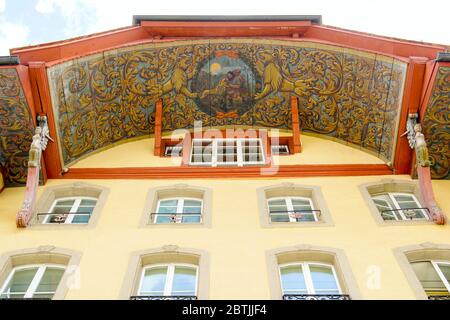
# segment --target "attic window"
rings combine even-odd
[[[173,156],[174,157],[180,157],[182,154],[183,147],[178,145],[173,145],[175,146],[166,146],[165,149],[164,156],[167,157]]]
[[[271,146],[272,154],[275,155],[288,155],[290,154],[288,145],[282,144],[278,145],[273,145]]]

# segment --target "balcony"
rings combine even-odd
[[[388,220],[393,220],[389,218],[392,217],[388,214],[396,214],[396,212],[401,212],[407,220],[414,220],[417,214],[417,211],[421,211],[425,212],[423,216],[426,216],[428,220],[432,220],[432,216],[431,216],[429,208],[423,207],[413,207],[415,208],[400,209],[396,209],[382,210],[381,213],[383,219]],[[420,218],[417,220],[425,220]]]
[[[155,216],[160,217],[161,217],[167,220],[167,222],[157,222],[154,224],[181,223],[190,224],[201,223],[202,214],[192,214],[170,213],[151,213],[151,221],[155,221]]]
[[[132,296],[131,295],[130,300],[196,300],[198,299],[197,296]]]
[[[446,294],[448,295],[434,295],[428,296],[428,300],[449,300],[450,302],[450,294]]]
[[[324,294],[320,295],[304,294],[286,294],[288,295],[283,295],[283,300],[351,300],[350,296],[349,295],[337,294]]]

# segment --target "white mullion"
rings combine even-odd
[[[45,272],[46,268],[46,266],[40,266],[37,271],[27,290],[25,296],[24,294],[24,298],[32,298]]]
[[[243,154],[242,145],[242,140],[244,139],[236,139],[237,163],[239,167],[242,167],[244,164]]]
[[[294,210],[292,202],[292,198],[285,198],[285,201],[288,212],[288,217],[290,222],[296,222],[296,219],[292,217],[291,212],[291,211],[295,211]]]
[[[212,142],[212,149],[211,162],[211,166],[213,167],[217,167],[217,139],[213,139]]]
[[[311,275],[309,265],[308,263],[303,263],[302,266],[305,282],[307,288],[308,294],[315,294],[315,290]]]
[[[448,281],[440,268],[439,264],[449,265],[450,267],[450,263],[446,263],[431,261],[432,264],[441,280],[449,293],[450,291],[450,284]]]
[[[184,198],[181,199],[178,199],[177,208],[176,213],[178,214],[174,217],[177,224],[178,222],[179,224],[177,215],[179,215],[181,214],[181,217],[180,222],[182,221],[183,216],[184,202]]]
[[[173,264],[169,264],[167,267],[166,281],[164,291],[164,296],[170,296],[172,293],[173,280],[174,276],[175,267]]]
[[[82,198],[77,198],[72,206],[71,211],[70,209],[69,213],[72,213],[67,216],[67,217],[64,223],[67,224],[71,224],[74,218],[74,213],[76,213],[77,212],[82,200]]]
[[[388,195],[395,208],[396,209],[400,209],[397,211],[394,211],[394,216],[396,216],[397,221],[398,219],[396,213],[397,212],[398,212],[402,219],[403,220],[407,220],[403,213],[402,209],[398,203],[394,196],[394,194],[390,193],[388,193]]]

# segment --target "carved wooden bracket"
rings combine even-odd
[[[162,152],[161,147],[162,127],[162,113],[163,115],[162,108],[162,100],[158,100],[156,103],[155,118],[154,135],[155,139],[154,146],[154,155],[157,156],[161,156]]]
[[[54,141],[49,135],[49,132],[47,124],[47,118],[44,116],[39,116],[38,119],[39,126],[36,128],[30,148],[29,155],[27,180],[25,194],[21,209],[16,216],[16,224],[18,228],[26,228],[32,217],[35,208],[38,185],[39,185],[39,177],[41,166],[42,151],[46,149],[48,140]]]
[[[432,186],[431,174],[429,157],[424,135],[421,132],[421,128],[420,124],[414,124],[414,130],[415,134],[413,139],[410,139],[410,145],[414,147],[416,152],[417,171],[418,175],[420,190],[421,195],[424,202],[424,205],[428,208],[432,218],[435,223],[441,225],[445,224],[445,215],[441,208],[436,203]]]

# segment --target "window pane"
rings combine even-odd
[[[72,207],[75,201],[74,199],[70,200],[58,200],[55,205],[56,206],[67,206]]]
[[[285,199],[280,199],[278,200],[269,200],[269,205],[272,206],[286,206],[286,202]]]
[[[54,207],[54,210],[53,208],[52,213],[59,214],[65,214],[70,212],[71,208],[72,207]]]
[[[178,200],[176,199],[172,199],[174,200],[161,200],[160,203],[160,207],[168,206],[172,206],[176,207],[178,204]]]
[[[200,214],[201,212],[201,207],[184,207],[183,209],[183,213],[186,214]]]
[[[293,205],[296,206],[310,206],[310,201],[306,199],[293,199],[291,200]]]
[[[300,218],[296,218],[297,222],[305,222],[316,221],[314,214],[306,213],[302,213]]]
[[[9,283],[2,294],[2,297],[19,298],[23,298],[35,275],[38,269],[37,267],[35,268],[26,269],[20,270],[16,270],[13,275]]]
[[[192,296],[196,294],[195,289],[196,291],[196,269],[188,267],[175,266],[175,271],[174,278],[173,280],[172,295],[176,296],[181,295],[188,295]]]
[[[185,200],[184,202],[184,206],[187,207],[193,206],[196,207],[201,207],[201,201],[195,200]]]
[[[309,267],[314,287],[317,294],[339,294],[338,286],[331,267],[325,266],[314,265],[310,265]]]
[[[181,223],[200,223],[201,221],[201,216],[199,215],[195,215],[191,216],[184,216],[183,215]]]
[[[415,202],[415,197],[412,195],[394,195],[394,199],[399,202],[410,201],[415,203],[416,201]]]
[[[65,222],[68,216],[69,215],[57,214],[51,214],[49,219],[48,222],[49,223],[55,223],[60,224]]]
[[[57,285],[58,286],[63,275],[65,270],[60,268],[54,268],[48,267],[44,273],[44,274],[37,288],[36,293],[47,293],[47,294],[56,292]],[[36,298],[36,295],[32,296]]]
[[[172,214],[177,212],[177,207],[161,207],[160,205],[158,212],[159,213],[170,213]]]
[[[158,215],[156,219],[156,224],[173,223],[174,223],[174,215]]]
[[[153,295],[158,296],[164,294],[165,280],[166,282],[167,267],[158,267],[146,269],[142,283],[140,293],[142,295]]]
[[[301,264],[297,266],[289,266],[281,268],[281,279],[283,291],[284,294],[293,294],[297,293],[301,294],[307,293],[307,290],[303,272]]]
[[[97,201],[98,200],[84,199],[83,199],[80,204],[82,206],[90,206],[94,207],[96,205]]]
[[[78,214],[73,216],[72,224],[87,224],[89,222],[90,218],[90,214]]]
[[[450,284],[450,264],[438,264],[439,267],[444,276],[444,277]]]
[[[420,262],[415,262],[411,263],[414,271],[417,277],[421,283],[425,291],[430,295],[443,293],[443,292],[447,293],[447,291],[444,284],[437,273],[431,262],[427,261]]]

